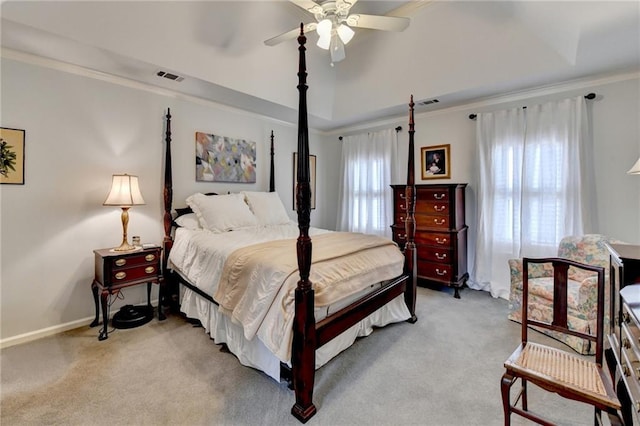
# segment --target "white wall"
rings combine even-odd
[[[94,273],[94,249],[117,246],[121,240],[120,209],[101,206],[109,190],[112,173],[138,174],[146,205],[130,209],[129,236],[140,235],[143,242],[161,243],[163,236],[163,208],[164,114],[172,108],[174,206],[184,207],[184,199],[193,192],[218,192],[269,189],[269,133],[274,130],[276,150],[276,188],[291,217],[295,219],[292,203],[292,154],[297,145],[297,126],[274,122],[257,116],[205,102],[180,98],[169,93],[113,78],[91,78],[86,71],[39,59],[31,61],[40,65],[3,58],[1,81],[1,126],[26,130],[24,185],[2,185],[0,189],[1,253],[0,342],[5,345],[57,330],[88,324],[95,313],[90,287]],[[252,140],[257,143],[257,184],[208,184],[195,182],[195,131],[209,132]],[[333,191],[325,182],[323,173],[318,171],[318,209],[312,212],[312,226],[330,227],[335,222],[335,201],[325,203],[322,199]],[[311,153],[316,155],[319,167],[330,164],[335,156],[335,145],[321,143],[322,137],[310,132]],[[112,306],[112,314],[122,305],[142,303],[147,299],[143,285],[123,290],[126,298]]]

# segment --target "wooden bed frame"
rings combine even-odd
[[[406,194],[407,206],[407,218],[405,224],[407,239],[404,251],[405,263],[403,275],[389,281],[372,293],[318,322],[314,319],[314,290],[309,278],[311,264],[312,242],[309,236],[311,202],[308,125],[307,121],[306,82],[305,36],[301,25],[299,39],[299,85],[298,145],[297,150],[298,156],[296,193],[298,222],[300,234],[297,240],[297,253],[300,276],[295,293],[295,310],[291,364],[291,371],[282,371],[282,376],[290,382],[295,392],[295,403],[290,412],[304,424],[317,412],[312,400],[315,374],[315,360],[316,350],[404,292],[405,302],[411,315],[407,322],[414,323],[417,319],[415,313],[416,289],[417,285],[415,235],[414,139],[413,96],[411,96],[409,122],[409,147]],[[163,195],[164,201],[164,228],[165,234],[163,242],[166,288],[163,292],[162,305],[170,305],[175,312],[179,312],[176,288],[178,281],[213,303],[217,304],[211,297],[167,269],[169,252],[173,244],[172,231],[173,223],[172,212],[171,129],[171,116],[168,110],[166,117],[166,137],[165,170]],[[274,151],[273,132],[271,132],[270,192],[275,191],[274,178]]]

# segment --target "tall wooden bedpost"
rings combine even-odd
[[[165,141],[165,164],[163,193],[164,209],[163,222],[164,228],[163,249],[163,275],[165,279],[161,287],[161,293],[158,305],[158,313],[159,319],[165,319],[163,311],[163,305],[169,304],[173,308],[173,302],[174,284],[168,272],[168,256],[173,243],[171,236],[172,220],[172,201],[173,193],[172,189],[171,146],[171,119],[170,108],[168,108],[166,116]]]
[[[407,237],[407,241],[405,245],[405,269],[410,278],[407,284],[407,288],[405,292],[405,302],[411,314],[411,318],[407,321],[413,323],[417,321],[417,317],[415,312],[417,285],[417,258],[415,242],[415,205],[416,201],[415,184],[415,171],[414,138],[415,129],[414,126],[414,108],[413,95],[411,95],[409,106],[410,111],[409,118],[409,137],[407,179],[405,191],[405,197],[407,204],[407,213],[405,221],[405,232]]]
[[[270,139],[270,177],[269,192],[275,192],[274,161],[274,134],[272,129]]]
[[[295,314],[293,330],[292,367],[293,383],[296,401],[290,412],[299,420],[305,424],[316,412],[316,408],[312,401],[314,383],[316,338],[314,311],[314,292],[309,276],[311,266],[312,244],[309,234],[311,206],[310,173],[309,168],[309,150],[306,95],[307,90],[306,79],[306,70],[305,49],[306,38],[301,24],[298,40],[299,46],[299,69],[298,74],[299,82],[298,86],[299,96],[298,141],[297,151],[298,155],[296,195],[298,221],[300,234],[297,240],[297,254],[300,276],[295,293]]]

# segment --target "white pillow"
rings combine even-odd
[[[240,194],[213,195],[209,196],[200,193],[196,193],[185,200],[197,216],[201,226],[204,228],[217,233],[240,229],[258,225],[255,217],[244,200],[244,195]]]
[[[276,192],[253,192],[243,191],[243,193],[251,210],[257,219],[257,223],[262,226],[286,224],[290,222],[291,220],[287,214],[284,205]]]
[[[175,219],[176,224],[177,224],[181,227],[191,230],[201,229],[199,221],[195,213],[189,213],[180,216]]]

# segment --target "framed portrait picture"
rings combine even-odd
[[[25,178],[24,168],[25,160],[25,130],[0,127],[0,184],[24,184]]]
[[[309,155],[310,177],[311,201],[311,210],[316,208],[316,155]],[[296,197],[297,175],[297,167],[298,153],[294,151],[293,156],[293,211],[297,210],[296,205]]]
[[[450,178],[450,144],[440,145],[424,147],[421,148],[421,162],[422,178],[423,180],[436,179]]]

